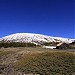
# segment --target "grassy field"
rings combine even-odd
[[[0,49],[0,74],[5,75],[21,75],[28,74],[32,74],[36,75],[34,74],[45,75],[75,75],[75,51],[61,50],[57,50],[53,49],[55,50],[40,48],[42,47],[33,47],[35,48],[29,47],[30,48],[26,47],[20,47],[16,48],[4,48]]]

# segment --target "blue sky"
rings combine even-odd
[[[22,33],[26,33],[24,32],[29,33],[29,32],[32,33],[37,33],[53,36],[63,37],[70,38],[75,38],[74,32],[75,30],[74,31],[75,20],[74,22],[75,18],[74,19],[75,15],[74,16],[75,9],[74,11],[75,7],[75,5],[74,7],[75,2],[72,0],[0,0],[0,37],[2,37],[10,34],[19,33],[19,32]]]

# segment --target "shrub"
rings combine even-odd
[[[2,47],[6,48],[11,47],[35,47],[36,45],[37,44],[30,43],[26,43],[14,42],[9,42],[11,43],[5,42],[0,42],[0,49]]]

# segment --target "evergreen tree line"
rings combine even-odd
[[[31,43],[25,43],[13,42],[10,43],[6,42],[0,42],[0,49],[2,47],[6,48],[11,47],[35,47],[36,45],[37,44]]]

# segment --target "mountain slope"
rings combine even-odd
[[[4,40],[6,42],[10,41],[11,42],[24,42],[28,43],[29,42],[38,44],[38,43],[51,42],[61,42],[70,43],[74,41],[74,39],[63,38],[59,37],[54,37],[40,34],[28,33],[15,33],[17,34],[12,34],[1,38],[0,41]]]

